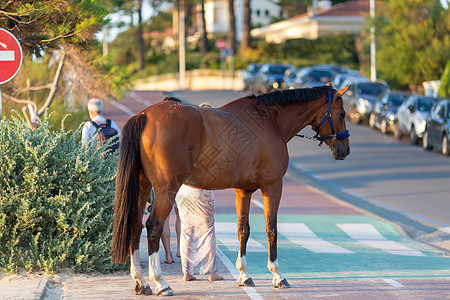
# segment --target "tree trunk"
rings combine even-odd
[[[144,69],[144,45],[142,27],[142,0],[138,0],[137,4],[138,22],[137,34],[138,52],[139,65],[139,69],[142,70]]]
[[[37,113],[37,117],[41,117],[44,113],[47,108],[51,105],[58,89],[58,83],[62,73],[62,70],[64,63],[66,55],[64,52],[62,52],[58,67],[55,76],[54,80],[52,84],[50,92],[47,99],[45,103]]]
[[[244,55],[246,49],[250,47],[250,42],[251,36],[250,38],[251,20],[250,0],[244,0],[244,6],[243,23],[243,27],[242,38],[240,48],[240,56]]]
[[[210,51],[209,42],[207,35],[206,27],[205,14],[204,1],[205,0],[201,1],[201,40],[200,49],[202,53],[207,53]]]
[[[235,54],[236,50],[236,36],[235,19],[234,4],[234,0],[228,0],[229,20],[229,26],[228,45],[229,49],[231,49],[233,55]]]

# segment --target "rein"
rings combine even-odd
[[[315,141],[319,141],[319,146],[321,146],[325,140],[335,139],[338,140],[344,139],[350,137],[349,130],[346,130],[341,132],[335,133],[334,127],[332,122],[330,108],[331,110],[331,104],[333,100],[333,92],[332,88],[329,88],[328,91],[327,99],[328,105],[327,111],[324,117],[318,125],[314,128],[313,129],[316,133],[317,134],[312,137],[307,137],[304,135],[296,134],[295,136],[308,139],[311,139]],[[318,130],[322,124],[326,122],[327,119],[329,121],[332,133],[330,136],[323,137],[319,136],[319,134]]]

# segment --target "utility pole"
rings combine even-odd
[[[370,45],[370,68],[371,80],[374,81],[377,79],[376,68],[376,54],[375,33],[375,27],[374,23],[375,19],[375,0],[370,0],[370,16],[372,24],[370,31],[371,44]]]
[[[184,91],[185,87],[185,81],[186,77],[185,70],[186,66],[185,65],[185,7],[184,2],[185,1],[181,0],[179,2],[179,15],[178,13],[179,19],[179,73],[179,89]]]

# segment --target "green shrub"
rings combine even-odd
[[[0,124],[0,266],[4,271],[15,272],[22,267],[28,270],[42,270],[48,272],[56,272],[62,267],[69,267],[76,271],[90,272],[95,270],[104,272],[119,267],[110,262],[110,248],[112,232],[114,191],[114,182],[117,163],[117,154],[102,158],[104,147],[81,147],[79,138],[81,127],[73,132],[66,132],[62,121],[60,130],[51,131],[50,116],[46,113],[39,128],[31,130],[21,116],[2,120]]]

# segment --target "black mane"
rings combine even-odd
[[[276,105],[282,105],[299,102],[314,100],[326,94],[328,87],[326,86],[322,86],[320,87],[305,88],[295,89],[277,90],[267,93],[255,96],[257,100],[258,105],[265,105],[269,106]]]
[[[163,101],[167,101],[167,100],[171,101],[182,102],[181,100],[175,97],[169,96],[168,96],[164,98]]]

